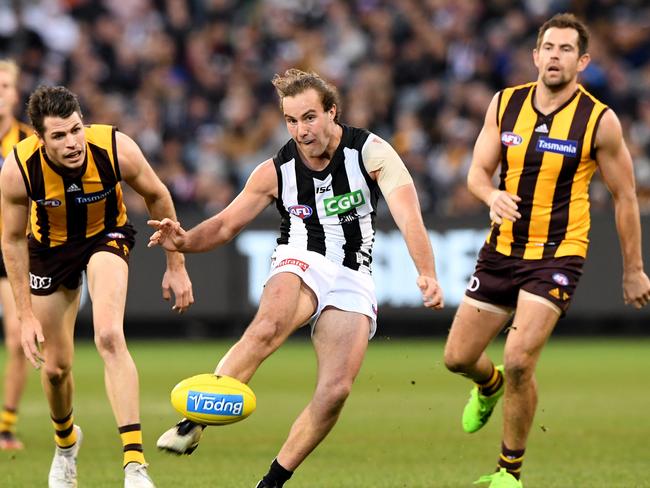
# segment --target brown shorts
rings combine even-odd
[[[30,260],[30,288],[33,295],[45,296],[54,293],[61,285],[72,290],[78,288],[82,282],[82,275],[92,255],[97,252],[109,252],[120,257],[128,264],[130,252],[135,244],[135,229],[128,223],[127,225],[102,232],[97,235],[79,242],[66,243],[55,247],[43,247],[31,234],[28,239]]]
[[[577,256],[528,260],[503,255],[485,244],[480,251],[475,271],[471,278],[466,291],[467,296],[479,301],[515,309],[520,289],[524,290],[549,301],[554,304],[565,314],[568,309],[576,287],[582,274],[584,258]]]

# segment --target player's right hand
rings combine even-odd
[[[148,247],[152,247],[158,245],[169,251],[181,251],[185,238],[186,231],[181,226],[179,222],[166,218],[162,219],[161,221],[155,220],[148,220],[147,224],[157,230],[150,236]]]
[[[419,275],[416,281],[417,285],[421,292],[424,306],[430,308],[437,310],[444,308],[444,299],[442,290],[436,279],[430,276]]]
[[[649,303],[650,299],[650,280],[644,271],[640,270],[632,273],[625,272],[623,276],[623,291],[625,304],[634,306],[636,309],[640,309]]]
[[[518,207],[517,203],[521,201],[521,198],[517,195],[509,193],[505,191],[495,189],[490,195],[487,202],[490,209],[490,218],[497,224],[501,224],[504,219],[514,222],[522,216],[518,211]]]
[[[21,344],[25,355],[28,360],[36,369],[39,369],[45,360],[42,354],[42,347],[45,340],[40,322],[33,316],[21,319]]]

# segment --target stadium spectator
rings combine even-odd
[[[275,144],[283,123],[275,117],[276,131],[268,129],[266,115],[273,97],[263,80],[295,64],[322,73],[339,86],[352,125],[366,127],[392,143],[399,134],[399,119],[407,113],[418,116],[425,131],[422,152],[425,161],[436,159],[444,165],[448,141],[443,138],[449,121],[434,114],[456,112],[477,132],[490,97],[478,96],[479,111],[466,105],[478,93],[493,93],[503,86],[513,86],[536,77],[529,60],[538,21],[559,8],[574,11],[592,24],[594,51],[599,54],[581,76],[584,86],[634,125],[639,118],[648,85],[650,32],[645,26],[650,20],[650,11],[631,2],[593,1],[538,2],[455,0],[428,2],[397,0],[392,2],[325,0],[302,2],[259,0],[249,2],[194,0],[140,0],[126,3],[115,0],[38,0],[14,3],[21,10],[13,10],[6,3],[0,6],[0,54],[15,57],[22,69],[21,90],[24,96],[41,83],[70,85],[79,96],[88,121],[108,121],[140,139],[139,125],[148,120],[140,142],[153,166],[163,164],[162,139],[150,139],[150,134],[174,134],[183,146],[188,181],[202,179],[199,165],[214,155],[211,147],[205,157],[195,137],[229,138],[233,128],[231,108],[243,104],[247,118],[239,127],[253,126],[255,145],[262,152]],[[421,193],[425,212],[450,215],[477,210],[463,203],[464,183],[456,182],[441,195],[434,164],[421,171],[414,166],[413,176]],[[216,151],[224,170],[212,174],[215,184],[236,194],[251,171],[256,149],[246,146],[250,157],[230,158],[221,147]],[[593,186],[595,210],[611,207],[599,183]],[[194,195],[199,208],[214,208],[208,192]],[[639,177],[639,192],[650,192],[649,179]],[[109,120],[103,112],[114,106],[121,109]],[[629,145],[634,146],[638,131],[628,135]],[[93,103],[108,96],[112,103]],[[407,166],[412,164],[406,154],[401,154]],[[264,120],[259,128],[249,121]],[[643,205],[642,212],[650,212],[650,205]]]

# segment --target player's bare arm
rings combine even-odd
[[[492,179],[499,164],[501,151],[501,140],[497,121],[498,93],[493,98],[486,112],[484,123],[475,144],[471,166],[468,175],[467,181],[470,192],[482,201],[486,203],[490,210],[490,219],[499,225],[505,220],[515,221],[521,217],[517,204],[520,200],[520,196],[495,188]]]
[[[411,176],[401,158],[390,144],[373,134],[369,138],[362,150],[362,155],[365,167],[372,179],[376,180],[381,191],[388,204],[390,211],[404,238],[419,275],[417,279],[417,286],[421,289],[424,305],[431,308],[439,309],[444,306],[442,292],[437,281],[433,253],[426,229],[422,220],[420,207],[415,187]]]
[[[650,299],[650,281],[644,270],[643,265],[641,241],[641,230],[639,210],[635,187],[635,182],[632,158],[623,138],[621,125],[613,110],[607,110],[604,114],[598,127],[595,146],[596,150],[596,160],[602,173],[602,177],[614,199],[616,225],[621,247],[623,262],[623,291],[625,303],[640,308],[647,304]]]
[[[29,280],[29,261],[26,232],[28,218],[29,200],[23,180],[13,153],[11,153],[4,162],[0,176],[0,190],[2,202],[2,243],[3,257],[15,299],[17,314],[21,324],[21,343],[27,358],[35,368],[39,368],[44,360],[41,350],[44,339],[41,325],[33,313]]]
[[[117,150],[121,174],[124,181],[143,197],[151,217],[157,219],[170,218],[176,220],[176,215],[172,199],[168,190],[150,166],[137,144],[130,137],[117,131],[116,136]],[[185,259],[182,253],[166,250],[167,268],[163,277],[162,292],[164,300],[170,300],[173,292],[175,299],[173,309],[181,313],[187,310],[194,302],[192,285],[185,267]]]
[[[396,188],[385,197],[392,216],[401,232],[418,273],[417,285],[421,291],[424,305],[429,308],[440,309],[444,307],[443,293],[437,281],[434,257],[428,235],[422,219],[420,207],[414,184],[410,183]]]
[[[159,245],[168,250],[177,250],[188,253],[204,252],[213,249],[230,241],[249,223],[267,207],[277,196],[278,188],[277,177],[273,161],[269,159],[260,164],[252,173],[240,194],[222,211],[210,218],[205,220],[189,231],[185,231],[179,223],[167,218],[161,221],[151,220],[147,223],[156,230],[150,238],[149,247]]]

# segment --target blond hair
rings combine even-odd
[[[13,59],[6,58],[4,59],[0,59],[0,70],[9,73],[12,77],[15,85],[17,82],[20,72],[20,70],[17,64]]]

